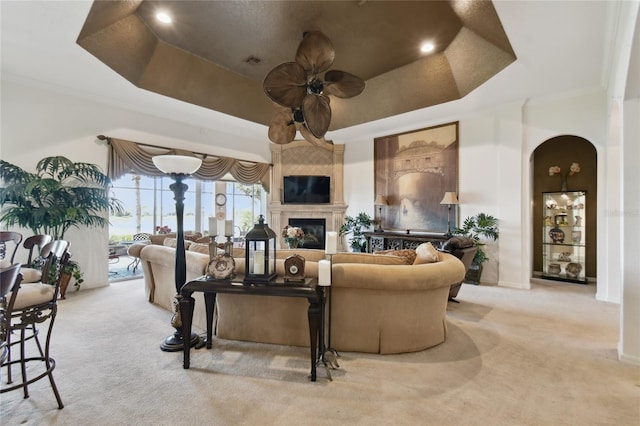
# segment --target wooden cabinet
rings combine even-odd
[[[419,233],[393,232],[364,232],[367,243],[367,252],[371,253],[375,251],[394,249],[394,250],[407,249],[414,249],[419,245],[425,242],[431,242],[434,247],[438,248],[447,240],[451,237],[444,234],[436,233]]]
[[[544,192],[542,199],[544,204],[543,209],[544,213],[542,242],[543,258],[543,278],[580,283],[588,282],[585,275],[586,263],[586,234],[585,219],[586,191],[568,191],[566,192]]]

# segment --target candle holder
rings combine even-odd
[[[325,315],[325,309],[322,310],[322,325],[320,335],[320,357],[319,362],[322,362],[326,369],[329,379],[332,380],[329,368],[334,369],[340,368],[337,359],[340,355],[335,349],[331,348],[331,324],[332,318],[331,311],[332,299],[331,295],[332,277],[333,262],[332,258],[335,253],[325,253],[329,261],[329,285],[324,285],[322,286],[325,296],[325,301],[328,302],[328,311]],[[327,329],[325,334],[325,324]]]

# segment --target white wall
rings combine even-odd
[[[19,82],[2,80],[0,147],[0,157],[29,171],[34,171],[37,162],[46,156],[63,155],[75,162],[88,162],[96,164],[106,171],[108,153],[106,144],[95,137],[100,134],[164,146],[180,147],[196,151],[256,161],[270,161],[269,144],[265,142],[263,149],[259,147],[244,151],[238,149],[251,143],[227,135],[149,115],[103,104],[92,100],[65,95],[60,92],[27,86]],[[64,237],[70,241],[73,259],[79,263],[85,275],[84,289],[108,285],[108,229],[77,229],[73,228]],[[227,149],[221,141],[233,147]]]

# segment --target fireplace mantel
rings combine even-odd
[[[343,223],[348,205],[344,201],[343,184],[344,180],[343,167],[345,146],[341,144],[337,145],[327,144],[326,149],[314,145],[302,139],[285,145],[271,144],[272,160],[271,191],[269,195],[269,226],[279,233],[289,222],[289,218],[325,218],[327,231],[333,231],[338,232]],[[331,184],[330,188],[331,200],[330,204],[282,204],[283,177],[291,175],[314,175],[331,177]],[[344,250],[343,241],[339,240],[339,249]],[[284,241],[279,241],[281,246]]]

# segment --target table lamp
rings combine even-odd
[[[458,205],[459,203],[455,192],[445,192],[444,196],[440,204],[444,204],[448,205],[448,229],[446,234],[444,235],[449,236],[451,235],[450,219],[450,215],[451,207],[453,205]]]

